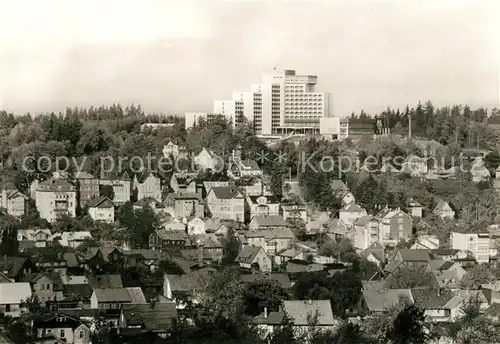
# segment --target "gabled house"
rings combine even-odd
[[[302,203],[289,203],[283,204],[283,202],[280,206],[280,214],[286,222],[287,220],[294,221],[299,220],[306,224],[308,223],[308,217],[307,206]]]
[[[277,215],[273,215],[267,216],[258,215],[258,216],[253,217],[249,224],[249,230],[259,230],[279,228],[287,228],[288,225],[281,216]]]
[[[123,285],[121,275],[94,275],[88,279],[88,285],[93,289],[112,289],[123,288]]]
[[[414,303],[412,294],[410,289],[386,289],[382,288],[363,288],[361,297],[358,303],[358,313],[366,315],[379,315],[385,313],[393,307],[406,302],[412,304]]]
[[[450,244],[451,248],[464,251],[468,251],[471,253],[478,263],[488,263],[490,256],[490,247],[491,241],[489,232],[487,230],[481,231],[472,230],[466,231],[457,231],[459,230],[450,232]]]
[[[35,228],[31,229],[26,229],[18,230],[18,241],[21,245],[21,242],[31,242],[33,243],[32,247],[46,247],[52,245],[52,234],[50,229],[42,229]]]
[[[424,315],[427,317],[428,321],[435,322],[451,322],[461,316],[461,308],[465,300],[456,296],[448,290],[435,289],[429,288],[421,288],[419,289],[412,289],[411,291],[415,305],[424,310]]]
[[[377,217],[380,218],[382,224],[381,229],[380,235],[383,242],[387,244],[391,243],[396,244],[401,240],[408,240],[412,237],[413,231],[413,222],[412,217],[403,211],[399,208],[394,209],[390,209],[387,207],[377,214]]]
[[[24,215],[26,207],[25,205],[27,198],[27,196],[23,194],[18,190],[14,189],[2,189],[0,195],[1,196],[0,203],[0,207],[5,209],[9,215],[18,217]]]
[[[414,154],[409,154],[404,160],[402,164],[401,172],[410,174],[412,177],[423,178],[428,172],[427,158],[422,158]]]
[[[263,247],[267,254],[272,256],[285,249],[289,248],[295,240],[295,237],[291,229],[284,227],[276,227],[271,229],[253,230],[243,233],[247,241],[247,245],[254,246]]]
[[[58,273],[40,273],[32,274],[25,276],[24,281],[30,283],[32,290],[33,294],[37,296],[42,306],[43,306],[48,302],[55,301],[59,301],[64,298],[63,293],[63,287],[61,278]]]
[[[189,216],[191,217],[185,218],[185,220],[187,231],[188,236],[194,236],[203,235],[206,233],[205,222],[202,218],[194,216]]]
[[[22,281],[25,275],[38,272],[36,265],[30,258],[22,257],[0,257],[0,271],[4,274],[10,279],[17,282]]]
[[[103,173],[99,181],[99,185],[108,185],[112,187],[114,195],[113,200],[112,200],[114,204],[119,205],[123,204],[131,200],[131,195],[132,185],[130,176],[127,172],[123,172],[120,176],[109,174]]]
[[[352,203],[345,205],[339,212],[339,219],[344,223],[349,226],[353,224],[355,220],[364,216],[367,216],[367,213],[365,209],[358,205],[354,203]]]
[[[164,229],[157,230],[149,236],[149,247],[152,249],[164,250],[173,248],[182,249],[186,247],[191,245],[190,240],[185,230],[168,231]]]
[[[414,217],[422,218],[423,214],[423,208],[421,204],[416,201],[412,198],[411,197],[408,201],[407,207],[410,215]]]
[[[110,223],[114,223],[115,209],[115,205],[108,197],[102,196],[93,199],[88,202],[88,211],[91,218],[95,221]]]
[[[165,201],[165,205],[173,210],[174,214],[170,214],[175,217],[187,217],[192,216],[203,217],[205,209],[204,201],[198,193],[173,193],[168,195]]]
[[[24,304],[26,300],[30,298],[32,294],[31,288],[29,283],[25,282],[14,282],[12,283],[0,283],[0,314],[5,316],[18,317],[25,308]]]
[[[378,217],[366,215],[362,217],[355,219],[352,225],[352,231],[349,231],[347,237],[351,238],[355,248],[363,250],[366,249],[376,242],[382,242],[382,229],[383,223]]]
[[[146,303],[146,300],[142,291],[140,287],[131,287],[127,288],[100,289],[98,288],[94,289],[91,298],[91,308],[94,309],[106,310],[107,309],[120,309],[122,304],[133,303]]]
[[[163,154],[165,158],[170,158],[171,156],[175,158],[178,156],[179,152],[179,146],[171,141],[169,141],[164,147],[162,151]]]
[[[437,204],[433,211],[433,214],[443,219],[448,218],[454,218],[455,216],[455,212],[451,207],[449,203],[441,199]]]
[[[237,147],[232,153],[231,162],[227,171],[228,174],[231,178],[236,179],[249,176],[253,176],[257,177],[262,175],[262,171],[255,160],[249,160],[251,159],[243,160],[241,158],[241,147]]]
[[[33,322],[33,326],[36,331],[36,337],[35,342],[54,343],[83,344],[89,344],[90,342],[91,332],[88,326],[86,325],[78,319],[72,317],[61,312],[53,312],[44,314],[35,318]]]
[[[91,200],[100,197],[100,188],[99,179],[95,177],[91,174],[87,172],[81,171],[80,172],[76,172],[74,178],[76,182],[77,187],[79,190],[79,203],[82,208]]]
[[[271,259],[262,247],[256,246],[247,245],[242,248],[235,260],[236,264],[237,262],[241,268],[249,270],[257,270],[263,272],[270,272],[272,269],[272,263]]]
[[[137,190],[137,199],[139,200],[150,197],[158,201],[162,201],[162,193],[161,180],[159,176],[155,173],[151,172],[143,172],[145,173],[135,174],[133,181],[133,188]]]
[[[267,196],[261,195],[259,196],[246,196],[245,201],[245,218],[248,222],[256,216],[279,216],[280,200],[277,196]]]
[[[334,330],[335,328],[340,322],[334,318],[330,300],[285,300],[283,303],[283,311],[291,320],[295,329],[300,332],[307,332],[312,325],[315,330]]]
[[[244,197],[238,189],[230,187],[212,187],[206,198],[206,204],[212,216],[213,217],[228,220],[233,220],[243,222],[244,220]]]
[[[481,156],[477,156],[474,160],[471,167],[469,171],[471,173],[472,177],[472,181],[476,183],[489,181],[489,180],[491,176],[489,171],[485,166],[483,158]]]
[[[379,242],[375,242],[372,244],[367,248],[361,252],[360,251],[360,256],[371,262],[375,263],[378,267],[382,267],[385,263],[385,246]]]
[[[199,154],[194,156],[194,160],[195,166],[202,170],[210,170],[214,172],[219,172],[223,170],[224,164],[224,159],[220,157],[210,150],[203,147]]]
[[[58,239],[60,245],[66,247],[77,248],[87,240],[93,238],[89,231],[76,231],[74,232],[69,232],[57,233],[53,235],[54,242]]]
[[[52,178],[38,184],[36,191],[36,199],[35,197],[36,206],[40,214],[40,217],[50,222],[54,222],[59,217],[65,215],[75,217],[77,204],[75,187],[65,180],[63,179],[58,179]]]
[[[316,212],[308,216],[309,220],[306,225],[307,232],[311,232],[316,233],[324,229],[324,225],[330,221],[330,214],[327,212]]]
[[[355,198],[353,194],[347,186],[342,180],[334,180],[330,183],[330,187],[333,193],[333,196],[340,200],[343,206],[351,203],[355,203]]]
[[[412,245],[411,249],[426,250],[433,250],[438,249],[440,245],[440,241],[439,240],[436,236],[432,235],[419,235],[416,240],[414,244]]]
[[[175,302],[155,303],[150,302],[145,304],[124,304],[121,306],[120,317],[118,323],[118,329],[133,329],[136,331],[158,333],[167,333],[171,331],[176,324],[177,316],[177,310]]]
[[[245,196],[251,196],[272,195],[267,185],[263,184],[262,178],[250,176],[240,178],[236,181],[236,185],[240,188]]]
[[[195,194],[197,191],[196,183],[196,179],[194,174],[179,173],[174,173],[171,178],[170,183],[170,187],[174,193],[181,194]]]
[[[204,180],[202,181],[203,189],[203,196],[206,197],[206,196],[212,187],[229,187],[230,185],[229,181],[230,181],[229,177],[224,174],[212,174],[214,175],[210,175],[208,180]]]

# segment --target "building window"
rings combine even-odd
[[[80,339],[84,338],[84,332],[85,331],[81,330],[79,332],[79,337]]]
[[[60,336],[61,338],[65,338],[65,331],[66,330],[62,329],[60,331]]]

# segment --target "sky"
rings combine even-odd
[[[120,0],[0,0],[0,108],[14,113],[60,111],[69,106],[109,105],[113,103],[140,104],[146,111],[168,113],[211,112],[214,99],[230,99],[233,91],[250,91],[250,84],[259,82],[263,73],[274,69],[295,69],[298,74],[318,75],[318,90],[332,93],[334,115],[344,117],[361,110],[373,114],[390,107],[395,108],[430,100],[438,106],[469,104],[474,107],[500,107],[500,1],[478,0],[470,1],[422,0],[366,1],[356,0],[294,1],[278,0],[258,1]]]

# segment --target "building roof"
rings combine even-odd
[[[280,198],[277,196],[271,195],[267,196],[261,195],[259,196],[247,196],[248,198],[252,203],[253,204],[257,204],[258,199],[262,197],[264,197],[266,200],[266,204],[279,204],[280,202]]]
[[[354,203],[352,203],[343,207],[340,211],[343,212],[362,212],[366,210],[362,208],[362,207]]]
[[[26,282],[17,282],[15,283],[0,283],[0,305],[15,304],[19,304],[23,301],[25,301],[30,298],[32,293],[30,283]]]
[[[277,227],[275,228],[259,230],[251,230],[243,233],[248,238],[254,238],[263,237],[267,240],[278,239],[295,239],[295,236],[290,228],[286,227]]]
[[[410,289],[386,289],[370,288],[362,291],[363,297],[369,311],[376,312],[383,312],[397,305],[401,300],[407,300],[413,303],[413,298]]]
[[[449,207],[449,203],[441,199],[440,199],[434,209],[433,212],[438,212],[442,211],[445,207]]]
[[[171,291],[186,292],[191,292],[195,290],[199,290],[204,288],[208,282],[210,278],[211,274],[213,270],[197,270],[181,275],[173,275],[169,274],[167,277],[171,287]]]
[[[122,280],[121,275],[97,275],[95,276],[91,276],[88,280],[88,284],[94,289],[110,289],[123,288]]]
[[[67,300],[65,301],[81,300],[79,299],[86,300],[90,300],[93,290],[89,284],[66,284],[64,285],[63,286],[63,294]]]
[[[88,206],[90,208],[114,208],[114,204],[108,197],[104,196],[100,196],[89,201]]]
[[[141,326],[139,327],[155,331],[166,331],[172,328],[174,325],[177,314],[176,304],[173,302],[169,302],[165,303],[158,303],[152,304],[148,303],[144,304],[123,304],[121,310],[127,326]]]
[[[430,256],[429,251],[425,250],[402,249],[398,250],[402,260],[406,262],[427,262],[431,260]]]
[[[242,248],[242,249],[235,260],[236,262],[247,263],[251,263],[263,248],[259,246],[249,245]]]
[[[75,179],[94,179],[95,177],[91,174],[87,172],[83,171],[78,171],[80,172],[76,172],[74,176]]]
[[[266,318],[264,314],[254,317],[253,322],[254,324],[259,325],[281,325],[283,322],[285,318],[285,313],[283,312],[269,312]]]
[[[210,189],[210,192],[213,192],[217,199],[231,199],[239,197],[242,197],[241,193],[235,188],[231,187],[215,187],[215,186]]]
[[[0,258],[0,271],[5,272],[6,270],[6,273],[9,278],[13,278],[17,276],[26,262],[29,258],[23,257],[2,257],[4,258]]]
[[[459,251],[458,249],[444,248],[440,248],[431,250],[432,255],[445,256],[452,255],[456,255]]]
[[[296,326],[309,326],[312,318],[316,317],[316,326],[332,326],[336,323],[333,316],[330,300],[285,300],[283,303],[283,310],[291,319]]]
[[[411,291],[415,304],[419,307],[427,310],[432,309],[439,309],[444,308],[447,303],[454,297],[453,293],[447,290],[443,290],[428,288],[422,288],[420,289],[412,289]]]
[[[253,216],[252,222],[254,220],[258,227],[286,227],[288,226],[286,222],[281,216],[275,215],[271,215],[267,216],[263,215]]]
[[[245,170],[248,171],[260,171],[260,168],[258,164],[255,160],[247,159],[243,160],[241,160],[239,166],[240,168]]]
[[[94,289],[94,293],[96,294],[98,302],[118,302],[141,303],[145,303],[146,301],[143,293],[140,287],[131,287],[127,288],[113,288],[115,289],[103,288],[104,289],[98,288]]]
[[[163,240],[169,240],[173,241],[184,240],[189,240],[187,233],[183,230],[169,230],[161,229],[155,231],[158,236]]]
[[[51,178],[43,182],[38,183],[37,191],[46,192],[75,192],[75,187],[64,179],[57,179]]]

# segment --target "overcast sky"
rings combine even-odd
[[[213,99],[230,99],[232,91],[248,91],[251,83],[258,83],[263,72],[277,68],[296,69],[297,73],[318,75],[318,90],[332,92],[335,114],[342,117],[361,110],[373,113],[390,106],[394,108],[430,99],[438,105],[466,103],[476,106],[499,106],[500,52],[500,1],[413,1],[409,0],[385,1],[326,0],[322,2],[271,0],[260,2],[240,1],[136,0],[0,0],[0,45],[1,69],[0,108],[20,113],[24,112],[61,111],[65,106],[139,102],[147,111],[160,112],[212,111]]]

